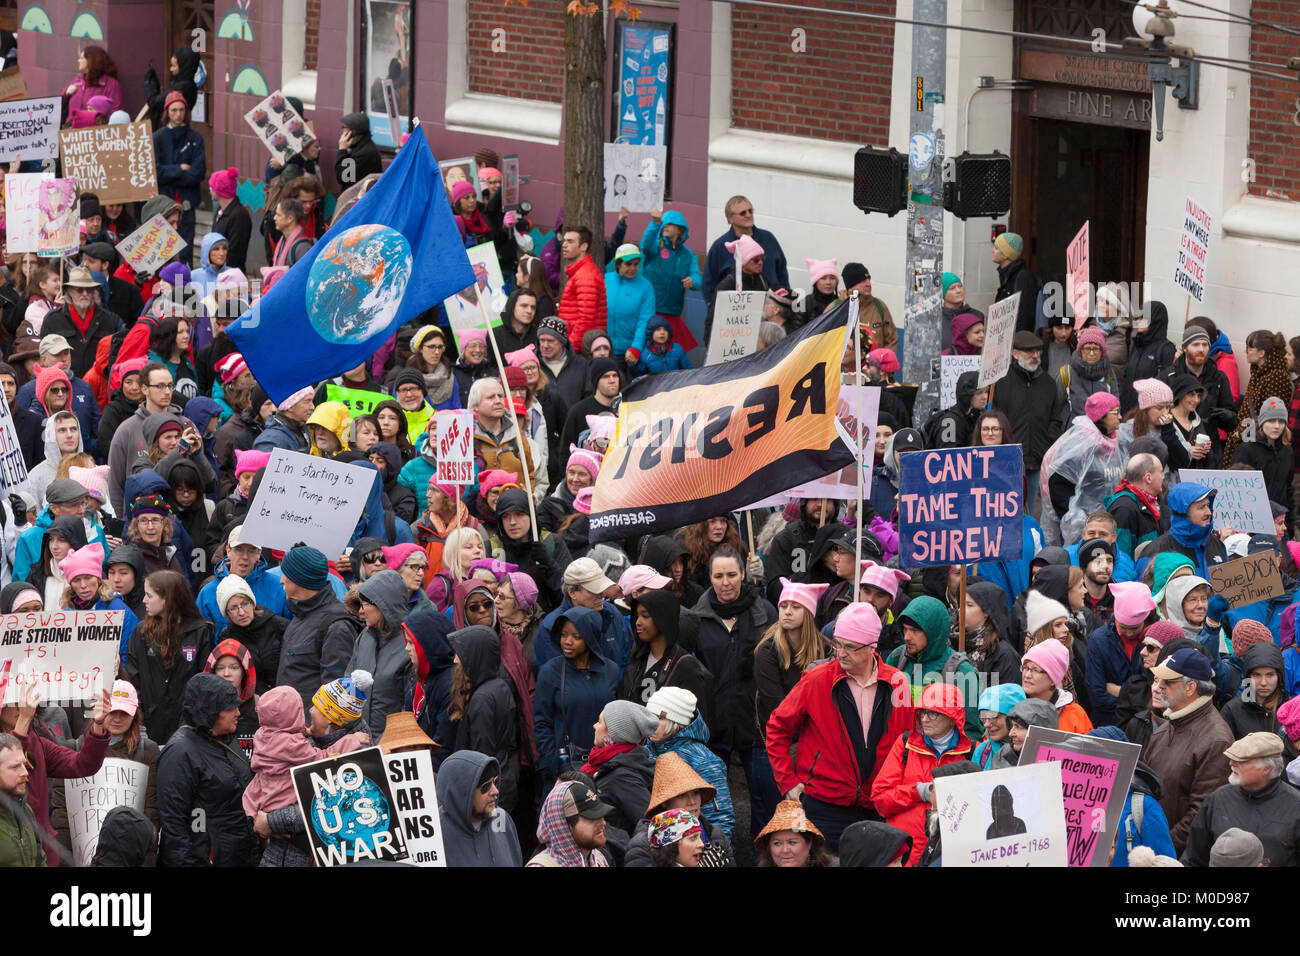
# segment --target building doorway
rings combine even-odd
[[[169,63],[173,52],[182,47],[195,48],[196,43],[207,78],[204,84],[199,90],[198,102],[191,118],[191,125],[204,141],[206,163],[209,173],[214,169],[213,134],[213,113],[217,98],[211,93],[216,84],[214,73],[215,17],[213,0],[167,0],[167,44],[159,77],[165,90],[170,83]],[[211,204],[205,188],[201,188],[202,203],[205,208]]]

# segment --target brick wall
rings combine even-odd
[[[894,24],[815,14],[814,8],[827,6],[827,0],[813,0],[803,12],[739,6],[732,7],[733,41],[731,118],[734,127],[815,138],[883,145],[888,141]],[[893,0],[837,0],[837,9],[893,16],[897,9]],[[804,30],[804,52],[794,52],[792,30]]]
[[[321,0],[306,0],[306,29],[304,43],[303,69],[308,70],[313,70],[317,69],[320,25]]]
[[[1251,89],[1251,119],[1248,156],[1255,160],[1255,182],[1248,185],[1250,194],[1300,201],[1300,127],[1297,123],[1300,118],[1300,88],[1294,80],[1286,81],[1253,74],[1250,79]],[[1267,29],[1252,29],[1251,61],[1275,64],[1273,72],[1285,72],[1286,59],[1299,53],[1294,36]],[[1300,30],[1300,6],[1293,0],[1255,0],[1250,13],[1255,18]]]
[[[468,0],[468,88],[474,92],[539,100],[554,103],[562,102],[564,78],[564,32],[567,0],[533,0],[525,7],[515,4],[507,7],[504,0]],[[493,52],[494,29],[504,29],[505,52]]]

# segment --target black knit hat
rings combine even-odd
[[[590,364],[589,374],[591,383],[593,387],[598,384],[602,377],[610,372],[618,372],[618,366],[610,357],[600,357],[592,360]]]

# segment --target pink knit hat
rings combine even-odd
[[[310,386],[304,386],[304,387],[292,393],[277,405],[277,411],[285,411],[291,408],[300,402],[314,395],[314,389]]]
[[[599,474],[600,468],[603,457],[597,453],[571,444],[570,449],[570,455],[566,463],[566,468],[575,465],[588,471],[594,480]]]
[[[897,372],[900,368],[900,362],[894,350],[882,347],[869,351],[867,358],[869,362],[880,367],[884,373],[889,374]]]
[[[1036,664],[1046,673],[1055,686],[1059,688],[1070,664],[1070,653],[1063,643],[1052,637],[1035,645],[1025,652],[1022,659]]]
[[[890,568],[870,560],[864,560],[861,565],[863,572],[859,581],[863,585],[870,585],[888,593],[892,600],[896,599],[900,582],[910,581],[910,575],[900,570]]]
[[[1114,618],[1118,624],[1128,627],[1136,626],[1143,623],[1156,606],[1149,588],[1141,582],[1110,583],[1109,588],[1114,597]]]
[[[226,169],[214,172],[209,178],[209,187],[214,195],[224,198],[234,197],[237,192],[239,171],[234,166]]]
[[[1103,350],[1103,356],[1105,356],[1107,336],[1103,330],[1095,326],[1091,326],[1078,333],[1078,343],[1076,351],[1080,352],[1085,345],[1089,344],[1096,345]]]
[[[1232,628],[1232,649],[1236,657],[1242,658],[1250,647],[1260,643],[1269,642],[1273,640],[1270,630],[1261,622],[1251,619],[1243,619]]]
[[[244,473],[252,471],[254,472],[266,466],[270,457],[270,452],[255,450],[240,450],[235,450],[236,462],[235,475],[236,479]]]
[[[1169,385],[1158,379],[1151,378],[1134,381],[1133,386],[1138,398],[1138,408],[1145,410],[1161,404],[1173,403],[1173,394]]]
[[[531,576],[526,573],[515,571],[507,575],[514,593],[516,601],[522,610],[526,613],[531,612],[537,601],[539,593],[539,589]]]
[[[483,328],[472,328],[460,330],[457,333],[462,350],[469,343],[474,341],[487,342],[487,330]]]
[[[227,355],[218,362],[215,369],[223,386],[228,385],[240,376],[244,371],[248,371],[248,365],[244,360],[241,353],[235,352]]]
[[[491,166],[485,166],[477,169],[477,177],[481,183],[486,184],[486,180],[492,176],[503,179],[503,175],[499,169]]]
[[[59,567],[67,581],[71,582],[80,575],[90,575],[97,578],[103,578],[103,562],[105,556],[103,546],[98,543],[94,543],[79,549],[73,550],[59,563]]]
[[[617,418],[611,415],[587,415],[586,422],[589,432],[587,441],[591,442],[602,439],[609,441],[613,439]]]
[[[91,97],[87,101],[87,106],[96,112],[108,117],[114,110],[111,102],[108,97],[100,95]]]
[[[734,255],[739,250],[742,265],[757,256],[765,255],[763,248],[752,236],[742,235],[739,239],[725,243],[728,252]]]
[[[627,595],[642,588],[658,590],[668,587],[672,582],[671,578],[658,573],[653,567],[638,564],[630,566],[618,579],[618,585],[623,594]]]
[[[575,511],[582,514],[590,515],[592,506],[592,500],[594,493],[594,486],[589,486],[582,489],[575,495],[574,504]]]
[[[466,196],[471,196],[475,195],[474,187],[469,183],[462,180],[454,183],[451,189],[451,201],[453,206]]]
[[[529,344],[523,348],[512,352],[507,352],[504,356],[507,366],[511,367],[520,368],[529,363],[538,364],[540,367],[540,360],[533,345]]]
[[[787,601],[791,601],[805,608],[809,614],[816,614],[819,597],[831,586],[827,584],[806,584],[793,582],[784,577],[780,577],[782,588],[779,598],[778,605]]]
[[[72,466],[69,470],[69,477],[86,488],[87,492],[102,502],[107,500],[108,489],[109,465],[104,465],[91,468]]]
[[[422,549],[418,545],[411,543],[404,543],[391,546],[383,546],[381,549],[385,557],[388,568],[395,571],[407,560],[412,553],[421,553]]]
[[[1143,641],[1153,640],[1162,647],[1175,639],[1185,637],[1182,627],[1170,621],[1162,620],[1154,623],[1145,631]]]
[[[835,628],[835,638],[857,644],[875,647],[878,643],[882,627],[880,619],[874,607],[868,603],[856,602],[847,606],[836,619]]]
[[[455,486],[438,482],[436,473],[431,476],[427,487],[437,489],[443,493],[454,502],[458,500],[458,491]]]
[[[1278,707],[1276,713],[1277,719],[1281,724],[1288,738],[1293,741],[1300,740],[1300,697],[1293,697]]]
[[[504,485],[513,484],[518,484],[520,480],[518,474],[497,469],[491,469],[480,472],[479,477],[479,487],[480,495],[485,496],[494,488]]]
[[[819,260],[809,258],[805,260],[809,269],[811,282],[815,284],[821,278],[828,276],[834,276],[838,279],[839,274],[838,269],[837,259]]]
[[[223,291],[247,290],[249,286],[248,278],[242,270],[232,267],[225,269],[219,274],[216,285],[216,290]]]
[[[1100,391],[1089,396],[1085,403],[1085,415],[1091,422],[1098,422],[1110,412],[1119,408],[1119,399],[1114,395],[1108,392]]]

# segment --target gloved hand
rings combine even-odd
[[[513,228],[517,221],[517,213],[513,210],[507,210],[503,217],[503,223],[506,228]]]
[[[1212,627],[1218,626],[1229,609],[1229,605],[1225,598],[1215,593],[1209,600],[1207,608],[1206,623]]]

